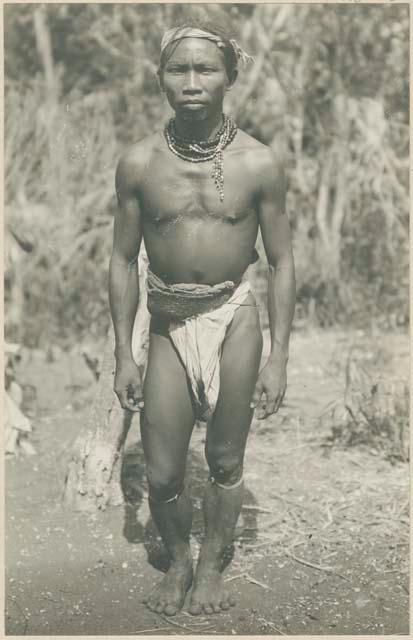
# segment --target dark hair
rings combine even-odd
[[[232,34],[227,30],[218,25],[213,22],[204,20],[192,19],[178,25],[177,28],[197,28],[211,33],[221,38],[224,46],[218,48],[223,55],[225,68],[228,78],[232,80],[237,69],[238,60],[237,55],[230,41]],[[179,41],[175,41],[167,45],[161,54],[159,63],[158,74],[161,75],[169,59],[178,45]]]

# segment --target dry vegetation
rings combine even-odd
[[[232,5],[213,9],[221,23],[228,21],[245,47],[256,59],[251,67],[242,71],[226,107],[236,115],[240,126],[284,156],[289,180],[288,211],[293,229],[298,288],[297,327],[310,322],[324,326],[350,322],[364,327],[373,321],[384,330],[407,326],[408,314],[408,17],[406,6],[302,7],[298,6]],[[67,348],[84,339],[96,339],[104,335],[109,323],[106,286],[112,219],[115,203],[113,179],[117,159],[124,148],[162,124],[169,114],[155,82],[159,40],[164,29],[182,18],[186,7],[178,5],[49,5],[16,5],[7,7],[5,129],[7,243],[10,248],[6,271],[6,331],[8,338],[41,348],[51,340]],[[256,270],[258,295],[264,287],[265,261],[261,246],[261,261]]]
[[[296,5],[225,5],[223,10],[256,62],[241,74],[228,106],[244,129],[284,155],[289,179],[288,212],[293,230],[298,293],[286,402],[274,420],[253,424],[246,464],[246,502],[228,580],[238,592],[246,612],[244,618],[194,622],[184,611],[176,620],[146,619],[142,609],[140,626],[128,623],[128,601],[153,575],[137,580],[114,563],[137,562],[142,576],[147,563],[129,543],[147,540],[149,515],[143,501],[142,451],[135,441],[124,459],[132,462],[127,497],[136,505],[125,511],[125,541],[119,537],[119,511],[108,521],[73,527],[73,512],[57,511],[73,444],[84,431],[108,328],[107,275],[115,197],[112,182],[117,159],[124,148],[161,124],[168,114],[154,82],[159,41],[164,28],[180,18],[184,5],[70,5],[8,5],[6,12],[5,171],[6,213],[6,337],[25,346],[15,375],[24,392],[23,407],[33,420],[36,456],[28,460],[23,478],[20,466],[10,463],[11,505],[22,533],[12,570],[13,576],[11,626],[16,632],[49,633],[44,615],[59,633],[99,633],[122,632],[295,634],[300,633],[405,633],[407,604],[408,486],[408,354],[406,332],[408,320],[408,9],[405,5],[300,6]],[[89,616],[79,614],[79,598],[71,593],[43,595],[50,574],[34,589],[37,568],[46,564],[60,559],[77,587],[81,570],[95,600]],[[201,455],[203,431],[196,428],[188,474],[196,502],[194,549],[201,534],[201,482],[207,472]],[[250,269],[265,329],[266,264],[261,239],[257,240],[261,260]],[[113,615],[101,587],[112,562],[110,582],[120,592],[128,588]],[[50,529],[50,518],[61,517],[65,534],[83,558],[73,561],[71,548],[62,547],[59,530]],[[30,549],[22,569],[20,548]]]
[[[389,387],[408,375],[408,344],[405,336],[389,336],[378,351],[369,334],[334,330],[296,332],[292,341],[287,398],[275,419],[253,423],[245,464],[245,503],[234,549],[229,549],[226,577],[240,604],[228,614],[211,618],[193,619],[185,610],[172,620],[147,611],[141,603],[143,592],[160,578],[157,570],[165,568],[165,554],[148,515],[142,451],[138,436],[138,425],[133,423],[127,442],[122,475],[122,487],[128,502],[124,509],[109,509],[87,518],[60,506],[63,483],[74,441],[84,432],[94,383],[66,353],[53,363],[33,361],[21,367],[28,383],[41,381],[37,403],[34,439],[38,455],[26,460],[24,475],[21,464],[11,461],[8,468],[9,502],[8,576],[14,580],[9,584],[8,627],[15,633],[52,634],[204,634],[224,633],[284,635],[317,634],[406,634],[408,602],[409,487],[408,466],[395,456],[386,460],[390,447],[380,449],[377,444],[350,446],[332,438],[332,423],[326,416],[333,405],[344,402],[346,363],[351,352],[351,367],[366,369],[375,381],[374,371],[380,370],[380,381]],[[191,446],[187,479],[195,506],[192,545],[196,554],[203,532],[201,501],[207,470],[203,455],[204,428],[196,428]],[[90,390],[79,407],[79,386]]]

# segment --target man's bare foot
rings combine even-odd
[[[200,565],[197,570],[193,590],[191,596],[189,611],[192,615],[199,615],[202,613],[210,614],[215,613],[220,613],[229,609],[235,605],[235,600],[224,587],[224,581],[221,573],[217,569]]]
[[[153,611],[170,616],[175,615],[182,607],[184,603],[186,594],[192,584],[193,576],[193,571],[192,560],[188,560],[183,563],[178,565],[172,565],[165,576],[149,595],[141,600]]]

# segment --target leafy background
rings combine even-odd
[[[118,4],[5,5],[5,78],[6,338],[41,349],[51,342],[70,349],[77,342],[100,340],[108,328],[107,274],[115,203],[114,172],[119,156],[127,146],[161,126],[170,113],[155,81],[162,31],[183,19],[188,12],[204,15],[229,26],[244,48],[254,56],[254,63],[242,71],[225,107],[236,116],[239,126],[285,156],[289,181],[288,210],[293,230],[298,290],[295,327],[340,325],[391,330],[408,325],[408,172],[409,18],[407,5],[302,5],[228,4],[224,5]],[[251,273],[260,298],[265,296],[266,266],[260,239],[258,245],[261,258]]]

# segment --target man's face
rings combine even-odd
[[[160,78],[161,87],[165,92],[169,103],[174,111],[183,119],[194,120],[204,120],[210,114],[222,109],[225,92],[229,84],[223,57],[216,44],[206,39],[194,38],[183,38],[177,45],[165,66]]]

